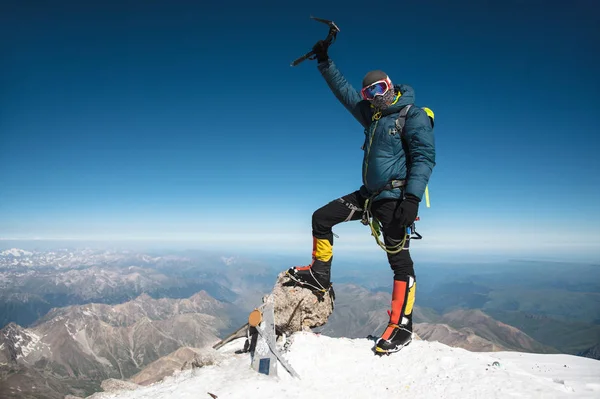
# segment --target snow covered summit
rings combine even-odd
[[[277,378],[258,374],[250,368],[249,354],[235,354],[243,345],[243,339],[236,340],[221,349],[222,359],[218,364],[181,372],[158,383],[131,391],[95,394],[94,398],[136,399],[140,398],[177,399],[212,397],[232,399],[255,397],[263,399],[278,398],[347,398],[351,399],[415,397],[422,398],[503,398],[512,396],[538,398],[600,398],[600,361],[568,355],[529,354],[516,352],[475,353],[434,342],[416,340],[400,352],[389,356],[377,357],[371,351],[374,342],[366,339],[338,339],[307,333],[295,333],[285,355],[302,379],[294,379],[279,365]]]
[[[24,250],[15,248],[13,248],[0,252],[0,256],[4,256],[8,257],[9,256],[16,257],[29,256],[33,255],[32,253]]]

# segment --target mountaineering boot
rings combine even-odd
[[[391,311],[388,311],[390,318],[389,323],[382,336],[377,342],[375,349],[376,354],[387,354],[399,351],[405,346],[407,346],[412,340],[413,335],[412,330],[412,314],[415,298],[416,283],[413,276],[406,276],[406,280],[394,280],[393,292],[392,293]]]
[[[312,261],[310,265],[306,266],[298,266],[290,268],[286,273],[289,278],[297,285],[313,290],[325,292],[331,287],[330,278],[330,274],[332,258],[332,240],[327,238],[321,239],[313,236],[313,242]]]

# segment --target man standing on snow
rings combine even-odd
[[[393,289],[389,324],[378,341],[375,350],[380,353],[397,352],[412,340],[412,312],[415,299],[416,281],[406,231],[416,221],[419,205],[435,164],[435,148],[433,130],[433,114],[414,105],[414,90],[408,85],[394,85],[383,71],[371,71],[364,76],[361,92],[356,91],[345,79],[328,55],[328,43],[319,40],[313,48],[318,64],[318,68],[335,96],[365,129],[364,155],[362,169],[363,184],[359,190],[332,201],[314,212],[312,218],[313,251],[311,265],[290,268],[286,274],[297,284],[316,291],[325,292],[331,288],[330,275],[333,252],[333,236],[332,227],[339,223],[363,219],[366,204],[368,212],[381,223],[386,248],[396,248],[387,251],[388,261],[394,273]],[[399,117],[405,121],[403,128],[397,125]]]

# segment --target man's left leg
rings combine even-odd
[[[413,263],[409,250],[409,240],[407,237],[402,249],[395,253],[387,253],[388,261],[394,273],[391,307],[389,324],[378,341],[376,351],[382,353],[389,353],[398,351],[411,342],[412,338],[412,313],[415,300],[416,283]],[[373,215],[381,222],[385,243],[388,248],[398,247],[405,239],[406,227],[398,224],[394,217],[394,212],[399,202],[398,200],[384,200],[373,203],[372,207]]]

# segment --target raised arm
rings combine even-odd
[[[360,104],[362,100],[361,96],[357,90],[355,90],[342,74],[331,59],[327,59],[327,60],[318,64],[318,68],[331,90],[337,98],[344,106],[357,120],[363,127],[367,127],[368,123],[362,114]]]

